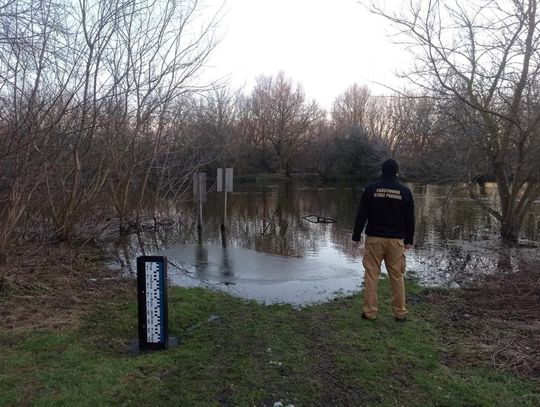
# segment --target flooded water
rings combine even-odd
[[[220,230],[223,212],[223,195],[211,191],[203,208],[203,244],[197,244],[196,205],[191,202],[171,206],[166,210],[175,221],[156,232],[150,227],[144,237],[131,241],[132,248],[144,249],[146,254],[165,255],[170,260],[169,277],[172,283],[183,286],[204,286],[218,288],[239,296],[268,303],[283,302],[300,305],[323,301],[360,290],[363,276],[362,258],[363,248],[354,248],[351,241],[352,228],[362,188],[346,186],[317,186],[296,182],[275,184],[247,184],[236,186],[236,192],[228,194],[225,248]],[[488,274],[500,270],[517,270],[528,258],[538,256],[539,249],[533,246],[540,238],[540,201],[536,204],[527,219],[522,236],[533,248],[503,249],[497,235],[497,222],[470,200],[465,191],[444,186],[426,185],[410,185],[414,195],[416,207],[416,225],[415,248],[407,252],[407,275],[425,285],[462,286],[480,274]],[[497,207],[496,186],[488,184],[481,191],[485,203]],[[336,223],[312,223],[304,218],[310,214],[334,219]]]

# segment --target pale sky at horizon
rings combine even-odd
[[[243,87],[248,93],[259,75],[274,75],[281,71],[295,82],[302,84],[308,99],[316,99],[323,108],[330,108],[335,98],[353,84],[367,85],[374,94],[388,94],[392,92],[374,82],[379,82],[395,88],[405,84],[395,76],[395,72],[405,67],[411,57],[400,46],[392,43],[388,35],[391,31],[388,23],[381,18],[371,14],[356,0],[226,0],[219,30],[223,34],[223,38],[209,58],[203,78],[215,79],[228,76],[232,87]],[[224,2],[220,0],[207,0],[206,5],[218,7]]]

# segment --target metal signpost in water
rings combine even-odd
[[[221,225],[222,239],[222,243],[223,247],[226,247],[226,242],[225,227],[227,215],[227,192],[233,192],[233,168],[226,168],[224,173],[222,168],[217,168],[217,192],[224,192],[224,204],[223,221]]]
[[[203,221],[202,216],[202,207],[204,202],[205,204],[207,200],[206,177],[206,173],[201,172],[193,174],[193,195],[195,199],[198,204],[198,223],[197,221],[198,238],[199,244],[202,244],[202,225]]]
[[[166,257],[158,256],[142,256],[137,258],[138,313],[139,351],[152,350],[160,350],[169,348],[168,323],[167,284],[167,261]]]

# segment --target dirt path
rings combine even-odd
[[[313,376],[318,382],[321,390],[318,405],[325,406],[338,406],[351,407],[365,404],[365,402],[375,402],[380,401],[378,396],[372,394],[364,388],[353,382],[347,373],[342,370],[334,360],[335,356],[333,350],[343,346],[336,342],[335,336],[328,319],[328,315],[321,313],[315,313],[308,316],[304,319],[305,325],[309,333],[313,355],[313,364],[311,368]]]

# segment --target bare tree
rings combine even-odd
[[[370,98],[370,90],[365,86],[360,86],[356,83],[346,89],[344,93],[337,97],[333,104],[332,113],[332,119],[334,126],[344,131],[354,130],[356,128],[365,127],[368,105]]]
[[[332,176],[333,168],[335,164],[336,146],[336,134],[330,122],[324,118],[320,118],[322,119],[315,123],[311,131],[310,144],[307,150],[308,162],[309,169],[316,172],[320,176],[323,178],[328,178]]]
[[[175,114],[185,95],[196,90],[193,79],[216,44],[214,36],[215,19],[204,22],[197,19],[198,1],[150,0],[13,1],[0,1],[0,163],[2,167],[0,178],[0,258],[4,258],[10,241],[38,234],[59,239],[72,239],[82,227],[100,223],[111,216],[111,208],[115,209],[121,226],[131,220],[138,221],[143,207],[155,208],[155,200],[180,195],[188,186],[189,174],[198,166],[208,162],[208,157],[196,152],[183,142],[190,138],[190,126],[181,127]],[[151,205],[144,197],[154,201]]]
[[[323,115],[322,111],[315,102],[306,103],[304,91],[300,85],[294,86],[291,80],[286,78],[283,72],[279,72],[275,77],[271,76],[267,77],[263,76],[259,78],[250,98],[250,113],[253,123],[252,127],[256,132],[258,137],[262,138],[272,146],[276,157],[278,171],[290,176],[293,160],[307,143],[312,125]]]
[[[239,107],[239,91],[232,89],[225,84],[214,85],[209,91],[202,93],[198,104],[195,123],[199,136],[209,149],[214,149],[217,156],[219,156],[223,164],[228,165],[233,153],[233,148],[232,144],[234,131],[236,126]]]
[[[377,174],[381,160],[389,155],[388,143],[383,132],[385,128],[385,110],[379,99],[372,97],[367,87],[354,84],[337,97],[334,103],[331,116],[331,125],[333,130],[336,149],[333,159],[338,173],[342,175],[362,178],[368,180]]]
[[[537,0],[507,0],[499,2],[478,0],[464,4],[439,0],[431,0],[424,2],[409,1],[400,12],[390,12],[375,4],[371,6],[372,11],[384,17],[401,29],[401,35],[409,39],[405,41],[415,57],[416,65],[409,77],[417,84],[439,98],[458,101],[468,108],[460,110],[465,114],[464,121],[470,123],[474,121],[481,130],[482,142],[497,182],[501,206],[500,211],[484,206],[486,210],[501,223],[500,233],[503,238],[510,241],[516,241],[525,216],[540,193],[539,179],[540,149],[540,103],[538,91],[540,60]]]
[[[39,192],[45,176],[46,155],[54,138],[52,128],[66,111],[67,99],[55,85],[60,79],[63,86],[66,82],[66,78],[75,68],[67,69],[63,72],[49,72],[46,67],[62,65],[65,57],[64,53],[58,51],[58,43],[66,39],[62,23],[62,10],[48,2],[2,1],[0,5],[0,156],[2,167],[0,186],[1,217],[0,222],[0,259],[5,259],[9,243],[15,237],[20,239],[28,232],[25,226],[31,223]]]
[[[108,63],[111,80],[112,109],[107,116],[113,119],[104,140],[113,177],[109,178],[110,195],[120,222],[120,227],[123,231],[129,223],[138,222],[141,209],[145,206],[144,197],[160,194],[159,190],[149,191],[151,180],[158,174],[159,182],[152,187],[160,187],[164,181],[163,176],[168,173],[162,166],[169,167],[170,149],[180,147],[171,140],[172,112],[179,106],[174,102],[189,100],[183,97],[195,89],[191,80],[198,71],[215,45],[212,36],[214,24],[210,23],[194,34],[191,21],[198,5],[196,1],[178,3],[171,0],[156,2],[132,2],[126,5],[128,12],[120,14],[122,23],[113,39],[116,45],[126,44],[117,48]],[[183,175],[180,179],[186,180],[187,174],[177,168]],[[168,183],[167,194],[170,187],[177,184]],[[187,184],[179,183],[185,188]]]

